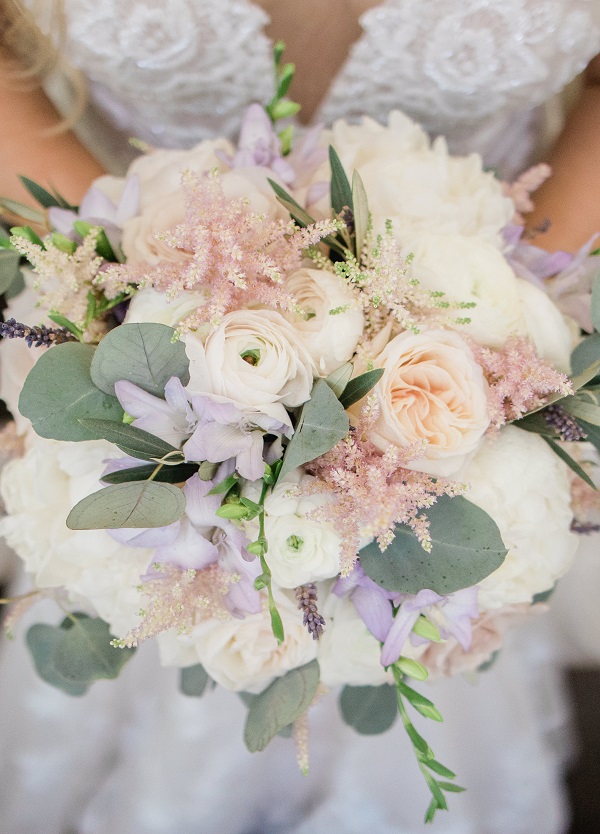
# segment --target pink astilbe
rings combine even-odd
[[[318,478],[305,488],[310,491],[332,493],[337,500],[311,511],[311,517],[332,522],[341,538],[341,575],[347,577],[355,563],[362,539],[375,537],[383,550],[392,542],[395,524],[406,524],[411,527],[425,550],[430,550],[431,543],[426,515],[419,512],[432,506],[441,494],[454,495],[464,492],[465,485],[404,468],[403,464],[419,455],[424,449],[411,447],[403,450],[390,445],[384,454],[379,451],[366,439],[377,417],[377,409],[369,398],[353,431],[330,451],[310,464],[307,469]]]
[[[321,221],[301,230],[292,221],[274,220],[249,210],[247,198],[228,199],[224,194],[218,174],[203,175],[197,172],[187,172],[183,175],[186,209],[184,222],[160,236],[168,247],[188,253],[190,258],[175,262],[162,262],[154,266],[141,264],[119,266],[108,270],[99,280],[120,287],[133,283],[142,286],[151,286],[173,298],[188,290],[207,290],[205,302],[179,324],[178,331],[183,333],[207,323],[217,326],[224,314],[249,302],[259,302],[276,308],[295,309],[295,301],[282,285],[285,275],[300,267],[303,251],[337,229],[337,225],[330,221]]]
[[[567,376],[559,372],[548,362],[538,357],[534,346],[529,340],[516,336],[510,338],[499,352],[470,342],[477,362],[482,366],[489,385],[488,399],[492,428],[499,428],[507,422],[518,419],[527,413],[544,405],[550,395],[556,393],[565,396],[573,393],[571,384]]]
[[[540,187],[551,174],[551,167],[544,163],[541,163],[530,168],[520,175],[516,181],[512,183],[502,182],[504,194],[512,199],[515,205],[515,214],[512,221],[515,225],[523,225],[524,222],[523,215],[534,210],[534,203],[531,199],[530,195]]]
[[[140,591],[148,598],[147,607],[140,612],[142,619],[141,623],[123,638],[114,642],[120,647],[132,647],[144,640],[171,628],[175,628],[179,634],[189,633],[198,622],[211,618],[228,619],[231,615],[225,604],[224,599],[231,585],[240,579],[237,575],[228,573],[215,564],[198,571],[191,569],[185,570],[170,564],[156,564],[152,567],[158,572],[157,576],[149,579],[140,586]]]

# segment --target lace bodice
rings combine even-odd
[[[517,169],[529,153],[535,130],[534,108],[566,85],[600,49],[600,0],[386,0],[360,17],[362,34],[330,88],[316,117],[327,124],[336,119],[366,113],[380,120],[393,108],[400,108],[424,124],[430,134],[446,134],[453,152],[481,151],[489,163]],[[272,92],[271,44],[264,31],[268,16],[249,0],[75,0],[66,0],[69,58],[89,77],[92,99],[99,112],[120,132],[162,146],[187,146],[205,137],[234,134],[244,106],[254,100],[268,101]]]

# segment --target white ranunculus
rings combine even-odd
[[[235,691],[261,692],[276,678],[315,659],[317,645],[302,622],[302,616],[293,593],[274,588],[275,603],[282,618],[286,639],[279,647],[272,632],[270,615],[266,603],[260,613],[247,615],[243,618],[217,619],[206,620],[197,625],[190,634],[178,636],[168,633],[158,637],[163,665],[184,666],[200,662],[212,679],[226,688]]]
[[[518,279],[517,287],[520,299],[527,334],[534,344],[538,355],[549,362],[562,373],[570,373],[570,356],[575,343],[570,325],[560,311],[545,292],[524,279]]]
[[[387,127],[377,126],[371,119],[364,119],[358,126],[342,121],[336,122],[331,133],[324,136],[326,143],[333,144],[347,172],[357,169],[365,185],[375,233],[382,232],[387,218],[393,222],[394,231],[403,244],[409,245],[415,235],[435,229],[438,233],[449,234],[455,233],[480,237],[501,247],[500,231],[511,219],[514,213],[514,202],[503,195],[501,185],[494,175],[483,170],[481,158],[475,154],[465,157],[449,155],[445,141],[439,137],[430,145],[421,129],[400,113],[391,113]],[[330,179],[327,168],[323,167],[313,176],[313,182]],[[317,207],[325,216],[329,216],[328,198],[317,202]]]
[[[411,277],[417,278],[424,289],[444,292],[450,302],[474,302],[476,306],[465,310],[456,310],[455,317],[470,318],[470,323],[456,326],[458,331],[472,337],[478,344],[500,349],[512,334],[526,334],[526,327],[522,309],[518,279],[498,249],[486,241],[460,234],[424,233],[411,240],[405,247],[405,255],[412,253]]]
[[[347,685],[358,686],[378,686],[385,683],[394,683],[391,674],[386,672],[380,661],[381,648],[379,643],[368,630],[349,598],[339,598],[330,593],[326,598],[323,593],[324,605],[318,607],[326,622],[323,633],[318,642],[318,659],[321,671],[321,682],[327,686]]]
[[[549,590],[571,565],[577,545],[577,536],[570,531],[571,519],[569,479],[566,466],[540,437],[508,425],[496,436],[484,441],[474,458],[461,471],[457,477],[471,485],[465,497],[485,510],[496,522],[509,552],[502,566],[481,582],[478,600],[481,612],[519,603],[530,603],[535,594]]]
[[[409,468],[439,476],[453,476],[476,449],[489,425],[487,402],[487,386],[481,367],[476,363],[468,346],[458,334],[452,331],[434,330],[413,334],[407,331],[395,337],[375,360],[375,366],[384,369],[384,373],[373,390],[380,405],[380,414],[368,439],[384,452],[390,443],[402,449],[421,443],[425,454],[409,463]]]
[[[185,199],[183,189],[178,190],[164,196],[161,200],[150,203],[140,215],[132,218],[124,223],[121,246],[129,264],[142,263],[156,264],[162,261],[174,262],[190,260],[188,252],[168,246],[162,236],[167,230],[172,229],[182,222],[185,214]]]
[[[326,376],[352,358],[363,332],[364,324],[364,314],[358,306],[351,290],[339,277],[324,270],[302,268],[291,275],[286,282],[286,289],[292,293],[302,310],[302,314],[292,313],[284,313],[285,317],[293,324],[295,332],[311,356],[321,376]]]
[[[261,410],[265,410],[273,416],[273,406],[297,407],[309,399],[312,387],[314,367],[310,356],[299,340],[292,326],[277,312],[266,310],[239,310],[225,315],[219,327],[208,336],[205,343],[205,358],[213,393],[231,398],[237,402]],[[282,414],[282,422],[288,422],[288,417]]]
[[[174,327],[198,307],[205,303],[205,294],[201,292],[186,291],[172,300],[168,299],[167,295],[151,288],[147,288],[137,292],[131,301],[124,322],[131,323],[155,322]]]
[[[23,560],[28,573],[32,574],[37,587],[44,588],[64,587],[74,599],[89,602],[116,634],[122,636],[137,624],[141,600],[137,587],[150,561],[151,551],[119,545],[105,530],[88,530],[74,531],[67,528],[65,521],[71,509],[77,502],[100,488],[99,477],[104,468],[104,460],[114,454],[114,446],[104,441],[64,442],[44,439],[32,434],[28,439],[28,449],[23,458],[15,459],[3,468],[1,478],[1,491],[8,515],[0,521],[0,533]]]

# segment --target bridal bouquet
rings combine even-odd
[[[1,240],[0,269],[6,290],[25,258],[20,293],[12,287],[2,331],[2,394],[13,413],[24,450],[1,473],[6,513],[0,531],[23,560],[35,589],[16,600],[13,617],[40,596],[54,598],[65,611],[60,625],[34,624],[25,638],[40,676],[73,695],[82,695],[96,678],[115,678],[142,639],[157,638],[163,663],[180,667],[183,692],[196,696],[215,683],[243,694],[249,708],[244,740],[251,751],[262,750],[276,734],[294,731],[301,767],[307,768],[306,711],[328,689],[339,685],[343,718],[360,733],[381,733],[400,715],[432,795],[427,820],[446,805],[445,792],[461,790],[411,722],[410,709],[441,721],[435,705],[408,681],[475,670],[493,659],[506,628],[544,601],[575,555],[571,479],[590,495],[594,485],[580,449],[600,448],[599,365],[600,288],[591,281],[598,258],[589,247],[577,257],[546,254],[524,241],[514,213],[525,208],[531,186],[525,179],[508,191],[473,157],[451,157],[442,138],[431,144],[421,129],[399,112],[390,114],[389,125],[336,123],[331,131],[311,132],[292,148],[289,129],[277,133],[272,123],[288,113],[284,85],[266,110],[256,104],[245,114],[238,147],[218,138],[186,151],[149,150],[133,163],[126,178],[98,179],[78,208],[25,179],[43,211],[9,205],[31,221]],[[583,315],[587,339],[558,310],[556,299]]]

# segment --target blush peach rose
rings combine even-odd
[[[380,415],[369,438],[382,452],[391,444],[404,449],[423,443],[423,455],[408,462],[407,467],[434,475],[447,476],[453,475],[476,449],[490,422],[487,405],[487,384],[481,368],[476,362],[468,345],[457,333],[436,329],[416,334],[404,332],[390,341],[375,361],[375,366],[385,370],[374,390],[380,406]]]

